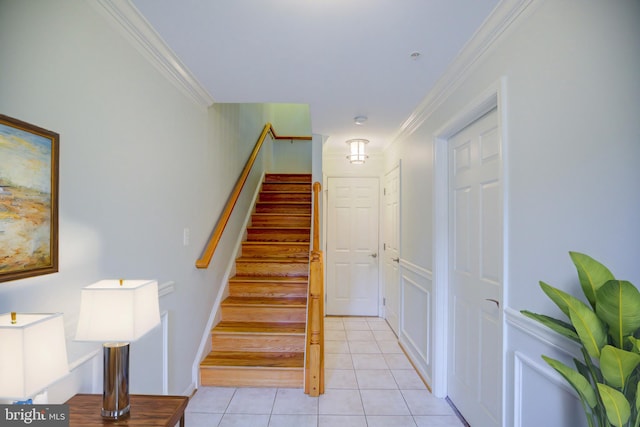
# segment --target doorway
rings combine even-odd
[[[434,274],[433,393],[438,397],[449,397],[472,425],[501,426],[503,417],[503,374],[504,370],[503,307],[507,286],[505,280],[506,260],[505,162],[503,98],[505,79],[491,86],[437,132],[435,140],[434,243]]]
[[[379,271],[378,242],[379,214],[379,178],[328,178],[327,258],[326,291],[327,295],[326,314],[331,315],[379,316],[379,286],[378,275]]]

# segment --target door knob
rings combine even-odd
[[[500,304],[498,300],[494,299],[491,299],[489,298],[484,300],[487,301],[495,303],[498,308],[500,307]]]
[[[399,258],[392,258],[391,260],[394,262],[399,263]]]
[[[370,254],[370,255],[372,258],[376,258],[377,257],[377,253],[372,253],[374,254]]]

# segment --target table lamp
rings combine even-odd
[[[28,314],[12,312],[0,315],[0,378],[0,397],[12,401],[24,401],[34,397],[56,381],[68,373],[68,364],[65,340],[63,317],[61,313],[49,314]]]
[[[130,411],[129,394],[129,343],[138,339],[160,324],[157,281],[145,280],[103,280],[82,288],[80,313],[76,337],[78,341],[103,342],[103,403],[101,414],[104,419],[116,420],[127,417]]]

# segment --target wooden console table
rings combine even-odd
[[[92,394],[77,394],[66,402],[69,406],[70,427],[112,426],[167,427],[173,427],[179,422],[181,427],[185,426],[184,414],[188,401],[188,397],[184,396],[149,395],[130,395],[130,404],[131,408],[129,417],[115,421],[103,419],[100,414],[102,403],[102,395]]]

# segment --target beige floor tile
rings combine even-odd
[[[217,387],[203,387],[205,386],[199,388],[189,401],[186,411],[189,412],[216,413],[224,413],[226,410],[236,390],[235,388]]]
[[[385,360],[390,369],[403,369],[414,370],[413,366],[412,366],[407,357],[403,354],[382,354]]]
[[[282,388],[277,390],[275,400],[272,411],[273,414],[312,414],[314,415],[318,413],[318,399],[303,393],[301,389],[290,389]]]
[[[317,419],[317,415],[292,415],[272,414],[268,426],[271,427],[317,427],[318,422]]]
[[[352,360],[352,354],[325,354],[325,369],[353,369],[354,367]]]
[[[320,415],[318,418],[318,427],[367,427],[367,422],[365,416],[350,416],[328,415]]]
[[[403,397],[399,390],[360,390],[362,401],[366,415],[411,415],[411,414]]]
[[[226,413],[222,418],[222,419],[218,425],[218,427],[245,427],[249,426],[254,427],[268,427],[269,419],[269,415],[241,414],[234,414]]]
[[[370,389],[398,389],[396,382],[390,370],[355,370],[356,374],[359,390]]]
[[[352,354],[380,354],[381,352],[376,342],[374,341],[349,341],[349,349]]]
[[[218,426],[224,414],[222,413],[209,413],[189,412],[185,412],[185,425],[192,427],[205,427]]]
[[[392,374],[397,384],[399,389],[407,389],[428,390],[425,384],[420,377],[414,370],[402,369],[392,369]]]
[[[376,318],[376,319],[367,321],[371,330],[387,331],[391,331],[391,329],[387,322],[383,319]]]
[[[346,354],[350,353],[350,349],[347,340],[341,341],[331,341],[325,340],[325,354],[327,353]]]
[[[374,336],[377,341],[397,341],[397,338],[395,334],[389,329],[390,330],[374,330],[373,332]]]
[[[347,340],[347,336],[345,331],[343,330],[325,330],[324,334],[325,336],[325,341],[343,341]]]
[[[435,397],[427,390],[400,390],[410,410],[412,415],[455,415],[452,409],[446,401]]]
[[[271,413],[277,389],[273,388],[238,388],[231,401],[225,413],[244,414],[269,414]]]
[[[319,413],[323,415],[364,415],[364,410],[359,390],[343,390],[335,389],[330,392],[319,396]]]
[[[358,389],[358,384],[355,373],[354,369],[325,369],[325,389]]]
[[[325,331],[330,330],[344,330],[344,324],[341,318],[338,318],[328,317],[324,319],[324,325]]]
[[[414,419],[418,427],[462,427],[465,425],[455,416],[414,416]]]
[[[353,361],[353,365],[355,369],[390,369],[385,360],[382,354],[353,354],[352,357]]]
[[[344,322],[344,326],[346,330],[360,330],[369,331],[370,329],[368,322],[364,319],[360,320],[345,319]]]
[[[406,416],[367,416],[367,423],[368,427],[416,427],[416,424],[412,416],[408,415]]]
[[[365,330],[346,330],[347,341],[375,341],[374,335],[371,331]]]
[[[404,356],[404,353],[401,348],[396,339],[392,341],[377,341],[377,344],[382,353],[399,354],[403,354]]]

